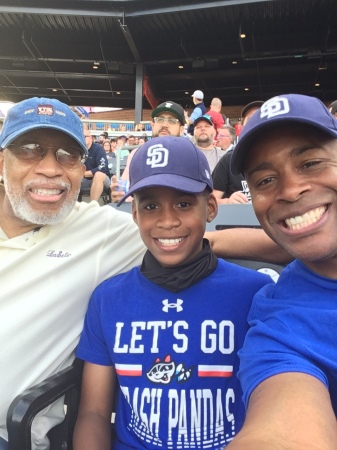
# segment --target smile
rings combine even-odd
[[[175,239],[158,239],[159,243],[164,246],[173,246],[178,244],[184,239],[182,238],[179,238]]]
[[[309,211],[302,215],[293,217],[284,220],[288,228],[295,230],[301,229],[306,227],[316,222],[320,219],[327,209],[327,206],[323,206],[319,207]]]
[[[58,189],[50,189],[42,188],[44,189],[38,188],[40,189],[31,189],[31,192],[37,195],[43,196],[58,195],[62,193],[62,190]]]

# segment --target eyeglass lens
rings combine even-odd
[[[47,152],[47,148],[55,150],[55,157],[58,162],[62,165],[67,166],[71,166],[76,165],[79,161],[83,160],[83,157],[81,149],[75,147],[67,146],[67,150],[60,148],[56,150],[52,147],[42,147],[40,144],[34,143],[26,143],[24,144],[10,144],[8,147],[15,156],[20,160],[29,162],[32,161],[40,161],[46,156]]]

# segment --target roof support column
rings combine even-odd
[[[144,66],[142,62],[137,62],[136,65],[136,74],[135,95],[135,124],[139,124],[142,119],[143,101],[143,86],[144,70]]]

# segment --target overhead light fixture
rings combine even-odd
[[[185,91],[185,95],[189,95],[189,92]]]
[[[237,63],[237,61],[233,60],[232,63],[234,65],[238,64]]]
[[[249,91],[249,88],[247,87],[243,89],[246,91]]]
[[[58,90],[55,88],[52,89],[53,92],[57,92]]]
[[[320,63],[318,70],[327,70],[327,61],[324,61]]]
[[[242,39],[246,38],[246,36],[243,32],[242,34],[241,32],[240,37]]]
[[[179,69],[183,69],[185,67],[183,65],[179,65],[178,67]]]
[[[98,66],[97,65],[93,65],[93,69],[98,69]]]
[[[116,91],[116,94],[119,95],[122,93],[120,91]]]
[[[99,66],[100,64],[100,62],[96,61],[92,64],[95,66]]]
[[[315,87],[319,87],[320,85],[320,83],[315,83]]]

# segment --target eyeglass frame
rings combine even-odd
[[[55,147],[49,145],[45,146],[31,142],[24,144],[17,143],[13,142],[6,147],[15,157],[21,161],[28,163],[35,162],[39,162],[43,160],[46,156],[49,148],[55,150],[54,154],[55,158],[60,165],[64,167],[74,167],[79,162],[83,164],[87,158],[87,155],[85,155],[80,147],[71,146],[67,146],[68,149],[73,149],[77,151],[79,158],[75,161],[66,163],[59,160],[58,152],[64,152],[63,155],[64,157],[66,152],[70,157],[71,153],[67,150],[61,148],[55,149]],[[35,145],[40,148],[43,152],[40,151],[40,155],[35,155],[35,157],[25,159],[23,156],[23,151],[21,154],[14,149],[22,148],[29,145]],[[5,149],[1,148],[0,150],[2,151]]]
[[[166,122],[171,125],[175,125],[181,122],[180,121],[178,118],[170,117],[157,116],[153,118],[153,121],[156,123],[162,124],[162,123]]]

